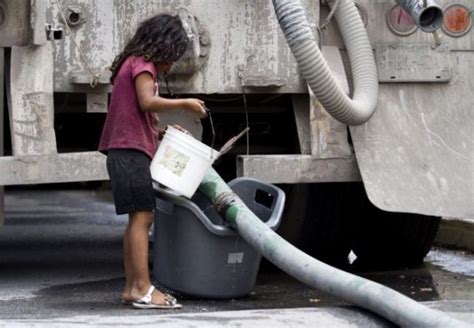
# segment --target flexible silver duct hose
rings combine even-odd
[[[349,125],[359,125],[368,121],[375,111],[378,95],[378,79],[374,57],[367,33],[359,14],[352,0],[340,0],[335,16],[349,55],[354,81],[354,94],[352,100],[346,95],[335,79],[319,48],[306,17],[305,11],[301,4],[300,0],[272,0],[278,20],[291,50],[296,60],[302,75],[318,99],[331,116],[343,123]]]

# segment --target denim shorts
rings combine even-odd
[[[146,154],[138,150],[128,149],[111,149],[107,151],[107,169],[111,182],[113,197],[117,214],[133,213],[139,211],[153,211],[155,207],[152,182],[150,170],[150,159]]]

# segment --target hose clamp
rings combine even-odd
[[[224,216],[226,211],[230,207],[235,203],[238,196],[235,193],[231,192],[224,192],[217,196],[214,202],[214,206],[218,213],[222,216]]]

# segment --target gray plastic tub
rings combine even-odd
[[[234,298],[244,296],[251,292],[255,284],[261,258],[260,254],[249,246],[220,216],[205,195],[198,190],[191,200],[178,196],[168,189],[162,189],[155,185],[156,211],[154,229],[153,264],[153,274],[156,282],[177,292],[200,297],[211,298]],[[261,220],[274,230],[279,226],[283,210],[285,198],[284,192],[276,186],[266,184],[250,178],[237,178],[228,183],[231,188]]]

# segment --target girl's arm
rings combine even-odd
[[[205,109],[204,102],[198,99],[193,98],[177,99],[169,99],[160,97],[155,95],[154,90],[155,84],[150,73],[144,72],[135,77],[135,86],[139,104],[142,111],[147,112],[157,112],[157,113],[169,110],[180,109],[186,109],[194,113],[201,118],[206,117],[207,113]]]

